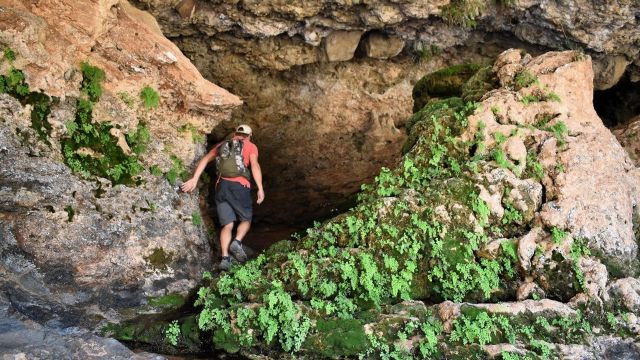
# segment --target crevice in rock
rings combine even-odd
[[[640,82],[632,82],[629,74],[626,74],[616,85],[609,89],[600,91],[594,91],[594,105],[595,109],[605,126],[609,128],[614,128],[625,124],[636,116],[640,114]]]

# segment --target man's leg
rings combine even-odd
[[[231,223],[224,225],[221,230],[220,237],[221,253],[223,257],[228,256],[230,256],[229,255],[228,251],[232,236],[232,232],[234,224],[232,221]]]
[[[236,235],[235,239],[239,240],[237,241],[242,241],[245,236],[248,232],[250,228],[251,224],[251,221],[248,221],[244,220],[246,221],[241,221],[238,226]]]

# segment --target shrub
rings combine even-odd
[[[81,85],[81,91],[88,96],[91,102],[97,102],[101,96],[103,91],[102,87],[102,83],[106,78],[105,74],[103,70],[95,66],[93,66],[85,62],[81,62],[81,70],[83,75],[83,79]]]
[[[158,93],[152,88],[146,85],[140,92],[140,98],[143,102],[144,107],[147,109],[151,109],[159,107],[160,98]]]

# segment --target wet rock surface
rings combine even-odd
[[[32,320],[21,315],[13,309],[8,299],[0,294],[0,359],[7,360],[30,359],[55,360],[62,359],[111,359],[126,360],[130,359],[143,360],[161,360],[166,358],[162,356],[146,353],[135,354],[125,346],[116,340],[100,337],[79,328],[53,329],[45,327]]]

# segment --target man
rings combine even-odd
[[[199,162],[195,170],[193,177],[180,186],[183,192],[192,192],[196,187],[200,176],[210,161],[216,159],[218,178],[216,182],[216,188],[215,201],[219,220],[222,227],[220,235],[220,241],[222,256],[219,269],[227,272],[231,266],[231,260],[229,253],[239,262],[243,263],[247,257],[242,247],[242,241],[250,228],[252,217],[251,183],[250,179],[252,174],[258,189],[257,198],[257,204],[261,204],[264,199],[261,168],[258,162],[258,149],[250,140],[253,130],[247,125],[241,125],[236,128],[233,138],[220,142],[206,155]],[[236,233],[235,239],[231,241],[234,221],[239,221]],[[251,176],[248,169],[250,168]]]

